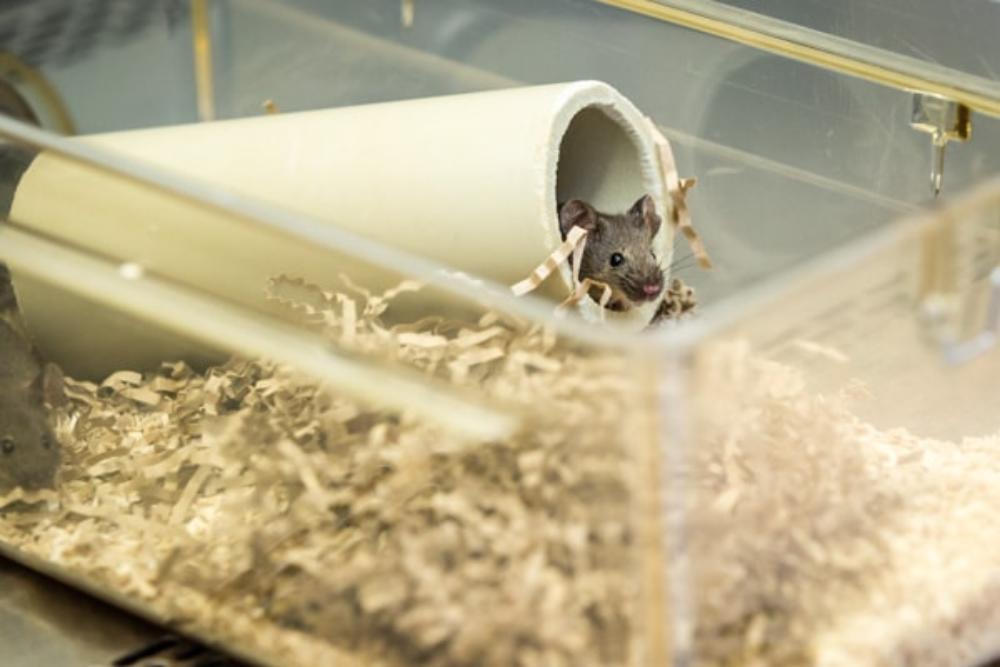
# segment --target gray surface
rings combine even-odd
[[[0,558],[0,640],[3,667],[74,666],[109,665],[117,658],[150,642],[163,634],[163,630],[148,624],[27,569],[6,559]]]

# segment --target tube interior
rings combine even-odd
[[[637,147],[621,124],[615,120],[602,107],[587,107],[573,117],[561,141],[558,157],[556,191],[557,203],[576,198],[584,200],[599,210],[609,213],[623,212],[644,194],[643,180],[640,168],[641,161]]]

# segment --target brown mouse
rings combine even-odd
[[[559,205],[558,212],[561,233],[564,239],[575,225],[588,230],[586,244],[580,266],[580,280],[587,278],[607,284],[613,293],[605,308],[615,311],[624,311],[643,303],[657,300],[664,291],[664,271],[652,247],[652,242],[661,225],[661,218],[657,215],[652,197],[644,195],[624,214],[611,214],[599,212],[583,200],[573,199]],[[590,289],[590,297],[599,303],[603,290],[602,286]]]
[[[45,400],[61,391],[62,375],[55,366],[42,363],[24,330],[8,270],[0,263],[0,493],[5,493],[18,486],[28,489],[52,487],[60,460],[59,445],[49,424]]]

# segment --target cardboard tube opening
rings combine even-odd
[[[660,178],[659,164],[653,156],[649,140],[641,134],[637,112],[622,98],[614,96],[608,101],[597,101],[582,105],[569,117],[562,134],[554,166],[555,178],[555,198],[552,204],[554,231],[558,239],[560,234],[556,212],[558,204],[574,198],[584,200],[604,213],[623,213],[645,194],[652,195],[661,216],[667,220],[666,204]],[[601,310],[597,303],[588,297],[579,302],[579,312],[587,320],[616,321],[633,329],[640,328],[650,321],[657,304],[647,305],[622,313]],[[666,271],[672,260],[671,227],[662,224],[660,231],[653,240],[652,249]],[[560,268],[561,280],[567,287],[571,286],[570,268],[567,263]]]

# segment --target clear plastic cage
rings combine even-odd
[[[15,157],[41,153],[74,173],[49,187],[74,218],[61,236],[37,226],[31,208],[10,208],[0,226],[0,260],[9,266],[25,320],[6,314],[0,329],[13,342],[25,326],[43,354],[59,349],[63,378],[12,342],[3,426],[16,431],[19,458],[0,471],[2,553],[254,661],[271,664],[500,665],[973,664],[992,655],[989,593],[996,588],[997,373],[1000,308],[1000,126],[990,112],[1000,101],[997,84],[948,70],[973,115],[974,138],[948,149],[942,201],[931,202],[929,137],[909,126],[913,91],[767,47],[758,16],[730,24],[716,2],[308,2],[76,3],[11,4],[0,16],[19,67],[12,86],[35,109],[40,130],[0,118],[8,171],[25,168]],[[554,314],[554,302],[513,298],[506,289],[248,196],[225,191],[55,133],[88,133],[259,115],[268,99],[284,112],[580,79],[605,79],[634,101],[672,141],[682,172],[699,177],[691,208],[717,268],[701,273],[678,240],[674,270],[698,289],[700,314],[676,326],[631,336]],[[912,75],[912,65],[885,52],[878,71]],[[930,67],[925,82],[939,87],[944,75]]]

